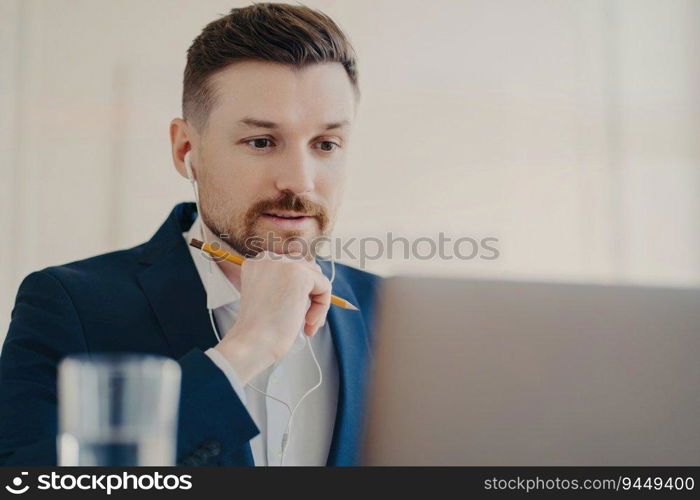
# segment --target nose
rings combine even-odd
[[[300,194],[313,192],[315,188],[315,180],[316,170],[311,160],[301,151],[297,152],[291,152],[282,159],[275,182],[276,188],[280,191],[290,191],[296,194]]]

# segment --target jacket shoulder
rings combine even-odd
[[[63,264],[46,267],[32,274],[40,273],[50,275],[62,283],[71,283],[76,282],[85,284],[85,282],[97,279],[101,281],[109,281],[110,277],[119,277],[130,276],[140,268],[139,263],[144,243],[132,248],[114,251]]]

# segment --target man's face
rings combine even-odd
[[[281,243],[291,238],[305,240],[309,249],[313,239],[330,233],[336,218],[344,185],[346,156],[356,104],[351,82],[340,63],[311,64],[299,72],[283,64],[243,60],[212,76],[210,83],[215,99],[206,127],[193,143],[192,162],[197,177],[203,219],[209,228],[241,254],[249,256],[262,249],[283,253],[289,245]]]

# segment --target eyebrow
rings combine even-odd
[[[274,129],[279,129],[279,124],[271,121],[259,119],[251,117],[246,117],[238,121],[238,123],[251,127]],[[324,131],[341,128],[350,124],[348,119],[328,123],[323,126]]]

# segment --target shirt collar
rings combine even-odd
[[[207,308],[214,310],[220,307],[234,303],[240,302],[240,293],[214,261],[209,259],[203,251],[189,245],[191,238],[202,239],[201,226],[202,223],[199,215],[195,221],[187,232],[182,233],[186,241],[196,268],[205,290],[207,298]]]

